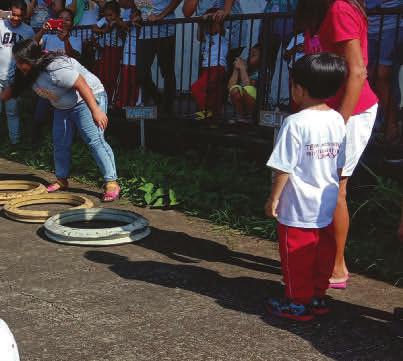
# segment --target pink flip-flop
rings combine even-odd
[[[336,279],[334,278],[330,278],[329,283],[329,288],[335,289],[339,289],[343,290],[347,288],[347,282],[349,278],[349,274],[346,276],[348,277]]]
[[[102,202],[108,203],[106,202],[112,202],[118,199],[119,199],[121,190],[120,186],[118,186],[112,191],[105,191],[102,196]]]
[[[66,181],[58,180],[54,183],[53,183],[46,187],[47,192],[50,193],[58,191],[62,191],[67,189],[68,187],[68,182]]]

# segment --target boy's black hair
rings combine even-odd
[[[109,1],[111,2],[107,2],[103,8],[103,12],[104,14],[106,10],[110,10],[115,13],[115,14],[120,15],[120,7],[118,2],[116,1]]]
[[[25,1],[26,0],[12,0],[10,5],[10,9],[14,7],[14,8],[21,9],[25,14],[27,11],[27,5]]]
[[[295,63],[291,71],[291,78],[294,84],[297,84],[306,89],[311,97],[317,99],[326,99],[335,95],[343,84],[345,80],[347,72],[347,68],[345,60],[341,57],[335,54],[329,53],[318,53],[304,56]]]

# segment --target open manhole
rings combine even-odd
[[[97,246],[102,246],[117,245],[135,242],[146,237],[150,234],[149,223],[144,217],[133,212],[109,208],[93,208],[89,209],[78,209],[66,211],[53,216],[46,221],[44,225],[45,233],[47,237],[56,242],[74,245]]]

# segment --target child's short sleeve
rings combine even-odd
[[[52,82],[59,87],[64,88],[72,88],[74,85],[80,74],[73,66],[71,62],[66,58],[61,57],[56,59],[52,63],[52,69],[49,71]]]
[[[338,155],[337,164],[337,169],[341,169],[345,166],[346,158],[346,136],[344,136],[343,140],[340,146]]]
[[[267,163],[268,167],[288,173],[292,173],[297,165],[300,156],[301,142],[298,130],[291,116],[284,121],[284,122],[278,134],[277,140],[270,158]]]

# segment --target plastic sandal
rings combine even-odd
[[[110,191],[105,191],[102,196],[102,202],[108,203],[106,202],[112,202],[118,199],[119,199],[120,195],[121,188],[117,185],[114,190]]]
[[[53,193],[53,192],[66,190],[68,188],[68,184],[67,180],[60,180],[58,179],[57,181],[53,183],[46,187],[47,192],[49,193]]]
[[[347,282],[349,278],[349,274],[346,276],[348,277],[336,279],[334,278],[330,278],[329,283],[329,288],[334,289],[339,289],[343,290],[347,288]]]

